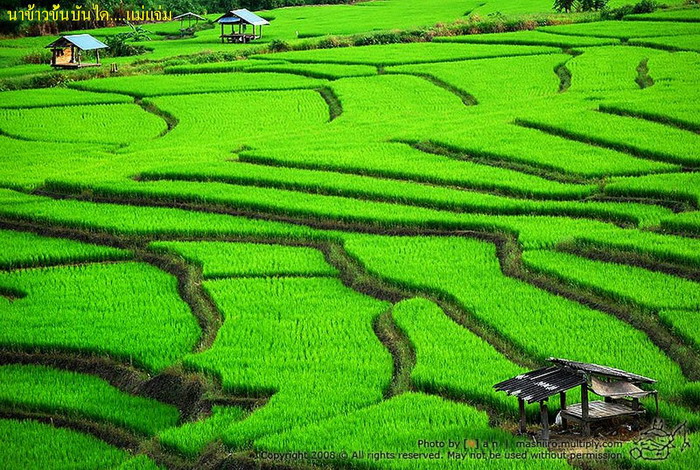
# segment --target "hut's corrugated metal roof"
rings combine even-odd
[[[259,25],[269,25],[269,22],[263,18],[253,13],[246,9],[240,9],[230,12],[234,15],[239,17],[245,22],[249,24],[258,26]]]
[[[557,358],[549,358],[549,361],[557,365],[570,368],[570,369],[582,371],[591,374],[620,379],[623,380],[635,383],[655,383],[656,381],[650,378],[611,367],[590,363],[586,363]]]
[[[237,17],[229,16],[231,17],[222,17],[217,20],[218,23],[223,24],[233,24],[238,23],[242,20],[241,19]]]
[[[229,18],[237,18],[241,21],[247,24],[258,26],[263,25],[269,25],[270,23],[266,20],[255,14],[246,9],[240,9],[236,10],[233,10],[223,15],[215,21],[222,23],[234,23],[238,21],[233,21],[227,19]]]
[[[78,35],[69,35],[63,36],[45,47],[49,48],[55,45],[60,46],[63,41],[70,43],[82,50],[92,50],[106,48],[109,47],[89,34],[80,34]]]
[[[498,391],[503,391],[510,395],[516,396],[530,403],[541,401],[548,397],[568,390],[583,384],[587,381],[583,375],[570,370],[564,369],[558,366],[552,366],[522,374],[494,385],[494,388]]]

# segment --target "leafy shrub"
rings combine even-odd
[[[377,45],[386,44],[391,44],[403,42],[402,39],[402,32],[384,32],[375,34],[358,36],[354,38],[354,45],[357,46]]]
[[[113,36],[107,36],[104,41],[108,48],[107,55],[115,57],[131,56],[143,54],[146,49],[142,46],[135,46],[127,43],[129,33],[120,33]]]
[[[146,41],[151,40],[149,31],[145,30],[142,26],[134,26],[129,23],[126,24],[131,27],[131,31],[105,37],[105,42],[109,48],[107,52],[110,56],[116,57],[125,56],[130,56],[142,54],[146,51],[145,46],[128,44],[127,42]]]
[[[658,7],[658,3],[654,0],[643,0],[633,6],[633,13],[637,14],[654,12]]]
[[[51,51],[44,49],[33,51],[27,54],[22,57],[21,62],[25,64],[46,64],[50,62],[51,58]]]
[[[36,76],[31,77],[25,88],[46,88],[58,86],[73,81],[67,75],[59,72],[54,72],[49,74]]]
[[[318,48],[324,49],[329,48],[343,47],[347,47],[351,45],[348,40],[335,36],[331,36],[327,38],[322,40],[318,44]]]
[[[553,8],[558,12],[564,12],[568,13],[572,11],[584,12],[601,10],[606,7],[609,0],[555,0]]]
[[[271,42],[269,46],[269,50],[272,52],[280,52],[289,51],[290,47],[288,43],[284,41],[276,39]]]
[[[640,2],[634,5],[625,5],[621,7],[613,9],[604,8],[601,12],[601,19],[606,20],[622,20],[626,15],[635,14],[650,13],[658,9],[659,5],[655,0],[641,0]]]

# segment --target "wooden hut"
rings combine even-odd
[[[45,47],[52,50],[51,66],[61,68],[74,68],[100,66],[99,50],[109,47],[89,34],[81,34],[79,35],[69,35],[63,36]],[[95,63],[82,62],[82,51],[95,51]]]
[[[624,417],[642,416],[645,412],[638,399],[651,395],[656,398],[656,408],[658,414],[658,396],[656,390],[643,390],[638,385],[655,383],[654,379],[610,367],[555,358],[550,358],[551,366],[522,374],[494,385],[496,391],[503,391],[518,398],[520,417],[520,432],[525,433],[525,402],[532,403],[539,402],[542,427],[542,439],[546,441],[549,437],[549,418],[547,406],[548,398],[558,394],[560,399],[562,426],[565,430],[570,420],[581,424],[584,436],[590,436],[590,423]],[[577,387],[581,387],[581,402],[570,406],[566,405],[566,392]],[[589,390],[605,399],[602,401],[589,401]]]
[[[199,21],[207,21],[206,18],[196,14],[192,12],[187,12],[182,14],[181,14],[174,17],[173,20],[180,20],[180,30],[182,31],[187,30],[192,28],[192,22],[194,21],[195,27]],[[184,29],[184,23],[186,20],[188,23],[188,27]]]
[[[221,36],[222,43],[227,41],[230,43],[246,43],[252,40],[258,39],[262,37],[262,27],[271,23],[246,9],[232,10],[215,20],[221,25]],[[225,34],[225,26],[230,24],[231,28],[230,34]],[[248,26],[253,27],[251,32],[246,31]],[[256,26],[258,27],[257,33]]]

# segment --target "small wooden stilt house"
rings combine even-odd
[[[215,20],[221,25],[221,36],[222,43],[226,42],[233,43],[246,43],[262,37],[262,27],[271,23],[246,9],[232,10]],[[226,34],[224,29],[226,25],[231,25],[231,30],[230,34]],[[249,25],[253,28],[251,32],[246,31]]]
[[[539,402],[542,427],[542,440],[547,441],[549,437],[549,418],[547,404],[549,397],[559,394],[563,430],[568,428],[568,421],[580,423],[582,427],[584,436],[590,436],[591,423],[615,418],[640,416],[646,412],[640,404],[638,399],[651,395],[656,398],[656,408],[658,413],[658,396],[655,390],[643,390],[638,385],[655,383],[654,379],[610,367],[555,358],[550,358],[551,366],[522,374],[494,385],[496,391],[503,391],[518,398],[520,415],[520,432],[524,434],[526,425],[525,404]],[[581,386],[581,402],[568,406],[566,402],[566,391]],[[589,401],[589,391],[604,398],[604,401]]]
[[[109,47],[89,34],[81,34],[79,35],[69,35],[63,36],[45,47],[52,49],[52,55],[51,66],[59,68],[75,68],[100,66],[99,50]],[[94,51],[95,55],[95,62],[82,62],[82,51]]]

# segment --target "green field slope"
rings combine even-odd
[[[135,469],[246,468],[286,469],[624,469],[695,470],[700,419],[700,118],[700,9],[678,0],[663,3],[611,0],[602,11],[554,11],[552,0],[380,0],[292,6],[299,2],[275,0],[256,13],[269,21],[261,38],[239,43],[222,42],[220,26],[199,23],[193,35],[180,35],[180,21],[143,24],[152,38],[125,44],[144,48],[138,55],[115,57],[115,35],[133,31],[127,24],[77,31],[110,43],[99,66],[56,70],[44,62],[58,27],[33,24],[20,36],[0,40],[0,469]],[[518,399],[492,389],[496,383],[548,364],[551,356],[596,363],[654,378],[660,417],[668,429],[686,425],[691,448],[679,433],[667,459],[651,464],[630,454],[655,413],[630,421],[595,424],[589,439],[574,422],[566,431],[555,421],[562,404],[556,394],[547,402],[552,442],[575,440],[584,457],[542,454],[538,404],[525,407],[526,432],[520,435]],[[201,13],[201,4],[164,5]],[[571,389],[564,403],[578,404],[582,394]],[[454,448],[431,447],[424,442],[450,440]],[[655,411],[654,397],[645,397],[641,406]],[[207,21],[221,15],[207,4]]]

